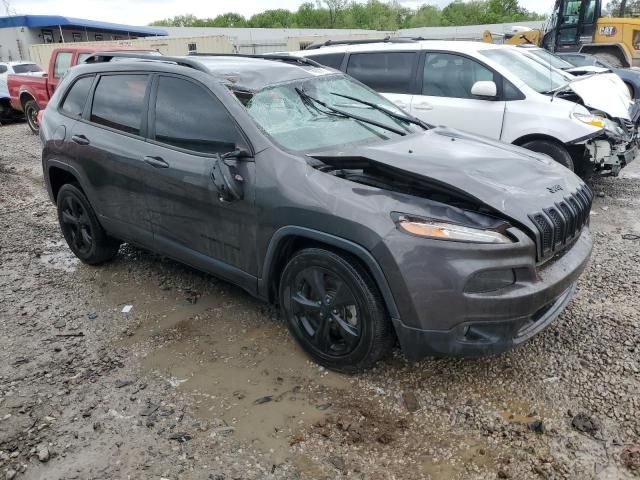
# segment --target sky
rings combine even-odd
[[[231,2],[216,0],[0,0],[0,16],[5,16],[7,3],[12,13],[27,14],[60,15],[133,25],[146,25],[155,20],[190,13],[202,18],[212,17],[231,11],[242,14],[247,17],[267,9],[284,8],[295,11],[304,0],[235,0]],[[552,9],[553,0],[519,0],[520,5],[530,10],[546,14]],[[425,3],[437,4],[442,7],[452,0],[400,0],[403,5],[414,8]]]

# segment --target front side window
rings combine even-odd
[[[289,150],[301,152],[318,151],[349,144],[377,142],[420,131],[419,127],[393,117],[381,110],[387,110],[397,115],[405,115],[394,104],[372,90],[344,75],[326,75],[326,76],[292,82],[264,88],[256,93],[237,91],[235,93],[257,125],[279,145]],[[363,104],[355,99],[374,104],[377,108]],[[354,119],[350,115],[357,115],[365,121]],[[334,110],[344,111],[347,115],[339,113]],[[346,98],[340,95],[346,95],[353,98]]]
[[[159,78],[157,97],[155,105],[155,140],[173,146],[201,153],[212,154],[221,154],[235,150],[237,144],[242,142],[242,137],[229,113],[219,100],[202,87],[184,79],[163,76]]]
[[[61,78],[71,66],[72,58],[73,54],[70,52],[59,52],[56,57],[54,65],[54,71],[53,75],[57,78]]]
[[[86,77],[82,77],[75,82],[69,90],[61,106],[62,111],[70,115],[77,117],[82,115],[88,94],[94,79],[94,76],[90,76]]]
[[[373,52],[366,53],[351,54],[348,62],[347,73],[376,91],[388,93],[410,94],[414,68],[417,62],[417,54],[410,52]]]
[[[6,73],[8,71],[8,67],[5,65],[1,65],[0,63],[0,74]]]
[[[115,75],[101,76],[94,92],[90,121],[94,123],[116,129],[124,132],[139,135],[144,107],[144,101],[148,80],[148,75]]]
[[[530,88],[540,93],[549,92],[561,87],[569,82],[570,78],[564,73],[543,65],[512,49],[495,48],[479,51],[481,55],[503,67],[515,76]]]
[[[342,64],[345,54],[343,53],[330,53],[328,54],[310,55],[306,57],[328,67],[333,68],[339,70]]]
[[[473,85],[478,81],[495,81],[493,72],[475,61],[463,56],[445,53],[429,53],[426,57],[424,69],[422,93],[429,96],[475,99],[471,92]]]
[[[80,53],[78,56],[78,64],[83,63],[84,63],[86,59],[93,55],[92,53]]]

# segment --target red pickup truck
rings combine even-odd
[[[24,113],[28,124],[33,133],[37,134],[39,130],[38,112],[46,107],[58,84],[68,69],[84,61],[90,56],[97,52],[108,51],[129,51],[142,52],[140,48],[130,47],[102,46],[97,47],[68,46],[70,47],[59,48],[54,50],[50,59],[48,72],[40,77],[15,74],[9,74],[7,81],[11,105],[13,109]]]

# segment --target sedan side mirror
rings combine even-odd
[[[471,94],[475,96],[482,97],[489,99],[497,97],[497,87],[494,81],[478,81],[473,84],[471,90]]]

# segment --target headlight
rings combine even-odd
[[[498,231],[487,229],[479,229],[460,225],[402,214],[394,214],[394,220],[399,229],[407,233],[418,236],[435,239],[477,243],[487,243],[491,244],[514,243],[509,237]]]
[[[573,113],[573,117],[578,120],[586,124],[599,128],[605,128],[605,118],[601,116],[589,114]]]

